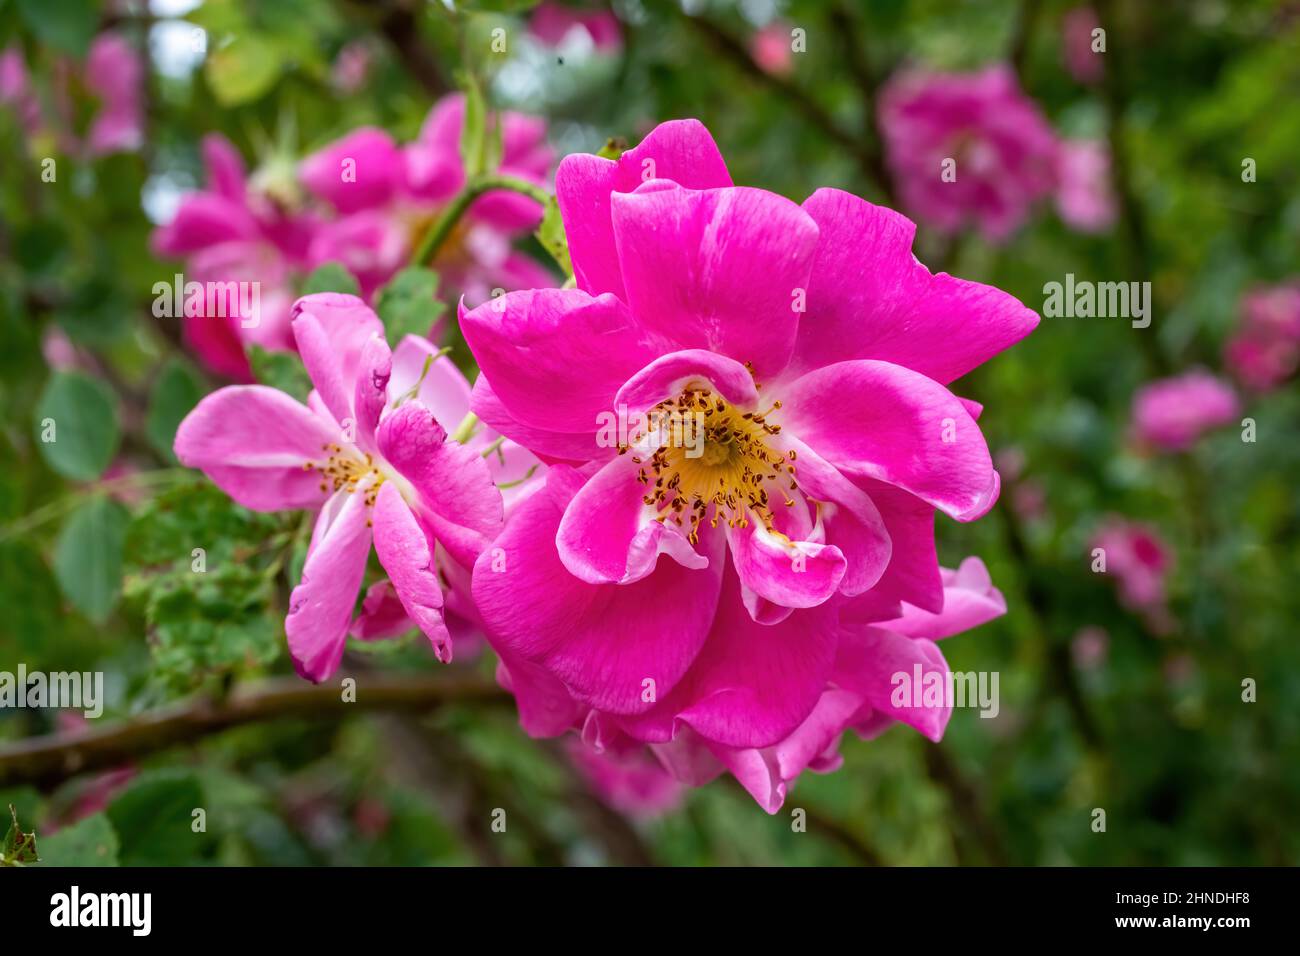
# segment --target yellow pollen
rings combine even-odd
[[[700,524],[707,521],[714,529],[722,519],[731,527],[747,527],[752,513],[757,516],[767,530],[784,538],[773,526],[773,515],[767,486],[770,482],[785,506],[794,506],[795,500],[777,486],[787,483],[790,491],[796,490],[794,454],[775,451],[767,442],[781,431],[779,425],[767,422],[767,417],[782,407],[779,401],[763,412],[742,412],[706,387],[691,386],[675,398],[660,403],[649,412],[650,420],[664,423],[659,436],[662,443],[637,472],[637,481],[650,486],[642,501],[659,512],[655,520],[668,521],[687,529],[690,543],[697,544]]]
[[[362,459],[350,450],[345,451],[338,444],[328,444],[321,447],[328,456],[322,461],[307,461],[302,468],[306,471],[316,470],[321,476],[320,491],[325,492],[343,490],[354,494],[362,481],[373,474],[374,480],[365,488],[365,503],[368,507],[374,504],[377,494],[385,479],[383,472],[376,466],[371,455],[367,453]]]

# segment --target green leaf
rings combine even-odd
[[[151,390],[145,425],[146,435],[152,445],[169,461],[176,461],[172,448],[177,428],[182,420],[195,406],[204,394],[203,385],[192,367],[181,359],[173,358],[166,363],[156,379]]]
[[[301,294],[306,295],[324,292],[333,292],[360,295],[359,281],[339,262],[326,262],[309,274],[304,283]]]
[[[310,379],[297,355],[287,352],[269,351],[260,346],[254,345],[249,349],[249,359],[254,376],[258,382],[278,389],[298,399],[305,401],[312,388]]]
[[[107,346],[125,337],[131,326],[131,309],[114,285],[102,277],[97,277],[81,283],[75,288],[69,301],[59,307],[55,315],[56,321],[72,340],[89,346]]]
[[[39,40],[58,50],[78,58],[84,57],[98,28],[99,12],[96,0],[17,0],[16,4],[19,14]]]
[[[153,662],[153,675],[166,689],[189,690],[210,676],[255,670],[277,659],[283,648],[282,615],[270,612],[280,568],[289,560],[295,532],[285,524],[293,521],[304,544],[311,527],[294,516],[255,513],[234,503],[219,489],[196,476],[195,484],[172,486],[145,504],[133,520],[128,538],[129,569],[125,599],[144,616]],[[203,549],[202,564],[197,563],[196,548]]]
[[[0,844],[0,866],[15,866],[38,862],[35,832],[26,833],[20,827],[15,807],[10,803],[9,810],[12,822]]]
[[[552,195],[546,202],[542,221],[535,235],[546,250],[561,267],[568,278],[574,274],[567,239],[557,200]]]
[[[89,481],[99,477],[111,462],[117,450],[120,438],[115,399],[110,389],[98,380],[77,372],[58,372],[51,377],[36,407],[34,424],[37,443],[45,459],[55,471],[71,479]]]
[[[46,865],[64,867],[114,867],[119,865],[119,844],[117,834],[105,813],[100,812],[85,818],[43,839],[41,862]]]
[[[96,496],[75,510],[62,530],[56,543],[54,562],[55,576],[65,596],[94,623],[102,623],[112,611],[117,601],[121,584],[124,543],[130,518],[123,507],[107,497]]]
[[[219,103],[227,107],[248,103],[261,97],[274,85],[284,66],[279,47],[251,32],[238,34],[230,43],[209,53],[205,67],[207,81]]]
[[[191,771],[169,769],[144,772],[109,805],[107,815],[120,840],[122,864],[126,866],[166,866],[183,865],[201,859],[211,841],[206,833],[196,833],[192,828],[194,810],[204,807],[203,791],[197,778]]]
[[[379,291],[376,303],[376,310],[384,325],[389,345],[394,348],[406,334],[428,336],[432,325],[445,309],[445,304],[436,299],[439,277],[436,272],[421,266],[411,266],[402,270]]]

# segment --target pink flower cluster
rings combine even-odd
[[[1261,392],[1275,389],[1294,374],[1300,364],[1300,281],[1291,281],[1280,285],[1259,287],[1252,290],[1243,298],[1239,325],[1227,343],[1224,356],[1227,365],[1237,379],[1247,388]]]
[[[932,226],[949,233],[974,224],[988,240],[1003,241],[1025,222],[1036,203],[1054,195],[1063,220],[1080,231],[1102,231],[1114,220],[1115,206],[1109,185],[1109,154],[1100,142],[1076,142],[1059,140],[1038,105],[1023,93],[1011,67],[998,64],[972,74],[904,71],[891,78],[881,91],[879,123],[886,150],[886,159],[904,206]]]
[[[1094,533],[1090,547],[1100,550],[1105,562],[1104,573],[1115,577],[1121,603],[1144,618],[1153,632],[1163,634],[1172,628],[1172,620],[1167,609],[1165,587],[1172,564],[1172,551],[1157,530],[1149,525],[1112,516]]]
[[[435,105],[414,142],[399,145],[382,129],[360,128],[305,158],[296,169],[268,169],[249,180],[238,152],[221,136],[210,136],[203,142],[207,187],[184,197],[174,219],[154,233],[154,249],[162,255],[185,258],[187,278],[199,281],[255,281],[261,283],[260,314],[254,323],[243,315],[207,313],[185,317],[184,330],[189,345],[209,368],[235,380],[251,378],[244,347],[254,344],[277,351],[295,347],[290,327],[294,290],[308,271],[326,262],[340,262],[355,276],[367,298],[407,263],[420,239],[466,180],[459,144],[465,109],[463,96],[450,95]],[[432,264],[443,285],[479,302],[489,297],[493,288],[529,288],[554,284],[551,275],[534,260],[514,250],[511,240],[538,225],[542,209],[534,200],[512,193],[488,192],[473,205],[457,233]],[[552,159],[541,120],[509,112],[502,117],[503,154],[500,171],[536,184],[543,184]],[[302,201],[303,188],[319,201],[313,205]]]
[[[1135,436],[1141,444],[1163,451],[1186,451],[1206,432],[1233,422],[1240,413],[1239,401],[1231,387],[1207,372],[1195,370],[1177,376],[1152,382],[1139,389],[1134,398],[1133,417]]]
[[[29,137],[39,136],[48,128],[61,148],[74,155],[93,158],[119,152],[135,151],[142,145],[144,127],[143,94],[144,64],[141,57],[126,39],[117,33],[109,31],[98,35],[91,43],[83,63],[62,59],[54,63],[52,87],[49,92],[53,115],[45,115],[22,53],[16,46],[0,52],[0,106],[7,106],[14,111],[25,134]],[[80,88],[96,99],[87,128],[80,133],[73,127],[77,110],[73,101],[73,90]]]
[[[998,289],[930,272],[912,256],[913,223],[837,189],[820,189],[802,205],[763,190],[735,186],[711,136],[697,121],[663,123],[618,160],[572,154],[559,167],[556,184],[577,287],[519,290],[460,313],[460,324],[482,373],[472,390],[426,341],[410,336],[390,354],[378,321],[359,298],[311,295],[293,307],[292,336],[316,388],[305,406],[262,386],[231,386],[206,398],[179,428],[175,451],[249,508],[318,508],[310,551],[285,624],[298,672],[321,681],[337,668],[348,636],[374,638],[417,625],[443,661],[452,655],[448,612],[481,631],[500,658],[498,678],[515,695],[524,729],[542,737],[569,733],[608,762],[586,767],[613,804],[656,806],[675,799],[676,781],[697,785],[728,771],[771,813],[803,770],[834,770],[845,730],[869,738],[900,722],[937,741],[950,718],[950,701],[899,700],[897,679],[947,673],[938,641],[1005,613],[1006,604],[976,557],[943,570],[935,551],[935,511],[969,522],[992,508],[1001,485],[979,426],[980,405],[952,394],[947,385],[1031,332],[1039,317]],[[401,206],[410,178],[376,183],[355,213]],[[371,584],[359,615],[353,612],[372,544],[387,577]],[[369,134],[349,147],[355,155],[392,154],[382,137]]]

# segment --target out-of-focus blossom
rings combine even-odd
[[[465,110],[464,96],[455,93],[438,101],[414,142],[399,146],[388,133],[373,126],[359,129],[305,158],[298,169],[307,189],[333,206],[342,215],[315,230],[310,254],[314,262],[339,261],[357,277],[366,296],[406,264],[415,245],[466,181],[459,145]],[[486,300],[494,288],[553,287],[555,279],[538,263],[511,248],[511,238],[534,228],[541,219],[541,206],[530,198],[508,191],[492,191],[476,200],[432,266],[440,273],[444,288],[463,293],[474,302]],[[537,184],[544,183],[551,157],[542,120],[509,111],[501,116],[503,149],[499,172]]]
[[[605,53],[617,52],[622,46],[622,32],[620,22],[610,11],[601,9],[584,9],[557,2],[543,2],[535,8],[529,20],[529,32],[539,40],[549,46],[560,47],[575,29],[585,31],[596,49]]]
[[[972,521],[995,502],[1000,483],[976,421],[980,408],[951,394],[945,385],[1028,334],[1038,316],[998,289],[931,273],[912,255],[913,223],[839,190],[819,189],[802,207],[770,192],[734,187],[714,141],[697,121],[662,124],[617,160],[569,155],[557,171],[557,197],[572,255],[577,289],[518,291],[461,314],[461,328],[481,369],[472,407],[486,423],[551,462],[545,486],[520,504],[473,572],[473,596],[529,733],[554,736],[579,723],[589,743],[607,750],[619,739],[666,746],[660,757],[682,781],[693,782],[705,756],[736,774],[770,811],[780,804],[786,783],[805,766],[831,766],[826,748],[865,707],[873,728],[896,718],[937,739],[948,710],[903,708],[890,702],[890,674],[946,669],[934,639],[1001,613],[981,564],[944,574],[934,552],[934,510]],[[642,181],[647,161],[661,178]]]
[[[462,578],[501,526],[504,505],[493,481],[530,456],[483,430],[464,443],[448,435],[468,414],[469,388],[460,373],[425,340],[409,335],[391,353],[378,317],[357,297],[331,293],[306,296],[294,305],[293,331],[300,355],[316,388],[305,407],[276,388],[232,385],[206,396],[180,425],[174,444],[180,462],[200,469],[237,502],[253,510],[319,509],[300,582],[291,593],[285,625],[294,666],[303,677],[319,682],[335,672],[354,622],[354,608],[372,546],[389,578],[370,587],[362,613],[392,620],[395,602],[426,635],[440,661],[452,658],[452,639],[444,618],[444,582]],[[377,588],[388,590],[371,602]]]
[[[1141,614],[1156,633],[1167,633],[1171,624],[1166,605],[1166,581],[1172,565],[1172,552],[1168,545],[1154,528],[1149,525],[1113,516],[1105,521],[1093,536],[1090,548],[1104,551],[1105,573],[1115,578],[1121,603],[1126,607]]]
[[[144,134],[143,88],[145,64],[141,56],[124,37],[112,30],[94,37],[84,63],[62,58],[55,63],[53,88],[50,92],[54,115],[44,117],[19,48],[11,47],[0,54],[0,103],[7,104],[16,111],[25,133],[30,136],[47,126],[70,153],[93,158],[119,152],[135,151],[142,145]],[[90,97],[96,102],[84,132],[74,129],[74,97]]]
[[[750,54],[756,64],[767,73],[779,76],[788,75],[793,69],[793,57],[791,29],[788,23],[779,20],[768,24],[754,33],[750,43]]]
[[[364,86],[374,62],[374,50],[372,44],[365,40],[357,40],[348,43],[339,51],[331,68],[331,83],[335,90],[344,94],[354,94]]]
[[[1173,377],[1155,381],[1139,389],[1134,398],[1132,414],[1135,437],[1141,444],[1165,451],[1183,451],[1189,449],[1203,434],[1234,421],[1240,413],[1239,401],[1231,386],[1207,372],[1196,370]]]
[[[1067,70],[1076,81],[1090,85],[1099,83],[1104,75],[1104,54],[1093,51],[1093,31],[1101,26],[1096,13],[1091,7],[1084,6],[1075,8],[1067,12],[1062,21],[1062,55]]]
[[[886,157],[905,208],[944,232],[954,232],[970,222],[991,240],[1003,240],[1025,221],[1033,204],[1051,194],[1056,185],[1058,139],[1037,104],[1021,91],[1014,73],[1008,66],[996,65],[970,75],[904,71],[891,78],[881,91],[880,124],[886,147]]]
[[[1105,144],[1098,140],[1063,141],[1058,149],[1056,204],[1062,220],[1079,231],[1096,232],[1109,228],[1116,219],[1116,204],[1110,177],[1110,153]]]
[[[680,804],[684,792],[681,783],[660,764],[647,749],[640,747],[628,753],[598,752],[575,737],[568,740],[566,749],[575,766],[599,798],[609,806],[629,816],[650,818],[672,811]]]
[[[290,323],[295,284],[309,264],[308,250],[317,221],[312,215],[290,210],[274,188],[257,189],[247,181],[243,161],[235,147],[219,134],[208,134],[201,143],[207,179],[205,189],[184,195],[172,221],[154,232],[151,246],[160,256],[185,258],[184,277],[187,283],[258,283],[257,316],[246,316],[222,303],[219,309],[205,297],[203,310],[186,309],[181,326],[188,346],[208,369],[237,381],[252,380],[244,346],[256,344],[273,351],[294,349]]]
[[[90,155],[104,155],[109,153],[136,150],[142,145],[144,132],[143,97],[144,63],[137,51],[120,35],[110,32],[99,35],[92,43],[85,63],[84,81],[87,88],[100,99],[100,107],[93,120],[87,135],[86,148]]]
[[[15,45],[0,52],[0,104],[11,109],[16,117],[20,127],[27,136],[31,136],[40,128],[41,114],[39,101],[31,87],[30,79],[21,49]]]
[[[55,133],[68,152],[92,157],[137,150],[143,144],[144,130],[143,95],[144,61],[132,45],[121,35],[109,30],[93,39],[84,63],[61,59],[54,66],[53,100],[57,117]],[[75,107],[73,100],[77,97],[90,97],[97,101],[84,135],[74,128]]]
[[[1279,285],[1258,287],[1243,296],[1239,324],[1227,343],[1224,352],[1225,362],[1237,379],[1247,388],[1260,392],[1274,389],[1294,374],[1300,362],[1300,281],[1293,281]]]
[[[43,333],[41,345],[42,354],[48,366],[53,370],[67,371],[78,368],[81,364],[76,347],[66,334],[59,328],[51,326]]]
[[[1080,629],[1071,640],[1070,650],[1075,666],[1083,670],[1092,670],[1101,666],[1106,660],[1109,649],[1109,636],[1105,629],[1095,626],[1089,626]]]

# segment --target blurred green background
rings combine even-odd
[[[884,202],[871,92],[901,64],[965,70],[1008,59],[1059,133],[1107,139],[1121,151],[1130,198],[1114,228],[1090,237],[1071,232],[1046,208],[1000,249],[970,235],[951,241],[920,226],[916,253],[931,267],[1000,286],[1041,310],[1044,283],[1076,277],[1153,282],[1154,323],[1141,331],[1118,319],[1047,319],[1029,339],[959,383],[955,390],[986,405],[981,424],[992,449],[1010,454],[1001,504],[976,524],[938,523],[941,563],[981,555],[1010,604],[1007,616],[943,644],[952,669],[1001,672],[1001,714],[991,721],[958,709],[940,746],[900,726],[871,743],[846,738],[839,772],[805,776],[774,818],[725,780],[687,794],[679,810],[630,822],[595,802],[558,747],[525,738],[509,705],[455,704],[423,718],[364,712],[344,720],[285,719],[253,724],[142,758],[115,779],[67,771],[63,782],[6,780],[0,790],[51,863],[396,864],[490,863],[1191,865],[1300,863],[1300,588],[1300,399],[1293,384],[1245,400],[1258,440],[1228,426],[1181,455],[1143,455],[1130,441],[1130,401],[1142,382],[1199,365],[1217,370],[1244,291],[1300,273],[1300,3],[1262,0],[1099,4],[1109,35],[1104,84],[1080,84],[1062,64],[1062,18],[1074,3],[912,0],[724,3],[617,2],[621,48],[549,47],[528,33],[529,2],[440,4],[230,0],[142,4],[0,0],[0,47],[21,49],[38,88],[109,26],[150,54],[143,148],[90,160],[67,154],[56,136],[30,133],[0,104],[0,608],[0,670],[104,670],[110,695],[104,723],[290,670],[283,645],[283,605],[303,557],[300,515],[251,515],[175,464],[169,449],[177,422],[215,384],[150,312],[153,284],[176,270],[149,253],[148,236],[182,191],[201,185],[200,136],[222,131],[253,166],[273,169],[367,123],[410,140],[437,95],[478,76],[493,105],[545,116],[557,155],[639,138],[662,119],[697,116],[713,132],[736,181],[802,199],[827,184]],[[1173,628],[1160,635],[1118,602],[1112,580],[1090,572],[1090,538],[1108,514],[1150,523],[1175,555],[1167,589]],[[765,73],[748,58],[750,37],[776,18],[808,35],[787,73]],[[359,666],[423,675],[435,666],[420,638],[356,649]],[[0,709],[0,745],[68,728],[47,711]],[[50,458],[37,424],[53,410],[76,419],[72,458]],[[340,50],[359,42],[368,59],[362,82],[342,92],[333,71]],[[55,329],[77,350],[78,372],[54,374],[41,347]],[[207,808],[207,832],[176,841],[171,825],[190,827],[192,807]],[[508,809],[508,833],[484,834],[488,808]],[[196,584],[188,549],[203,543],[211,570]],[[95,93],[72,85],[74,124]],[[452,667],[491,676],[490,654]],[[507,30],[507,55],[488,52],[493,29]],[[57,181],[41,182],[42,158],[58,158]],[[809,812],[807,833],[791,830],[794,808]],[[1243,157],[1257,161],[1257,182],[1241,181]],[[1257,682],[1257,702],[1242,702],[1244,678]],[[1106,810],[1106,833],[1093,832],[1093,808]]]

